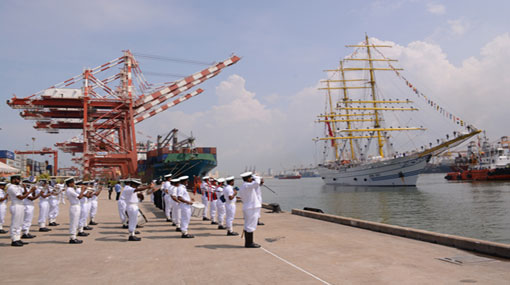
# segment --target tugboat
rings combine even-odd
[[[450,180],[484,181],[503,180],[510,180],[510,142],[507,136],[503,136],[498,142],[491,144],[484,135],[483,142],[478,144],[473,141],[468,145],[468,151],[467,153],[468,159],[464,158],[460,158],[461,161],[467,161],[467,164],[464,170],[446,173],[445,179]]]

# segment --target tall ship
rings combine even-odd
[[[326,101],[325,112],[318,116],[318,122],[324,125],[325,136],[314,140],[326,142],[324,153],[330,155],[331,159],[325,156],[324,162],[318,165],[318,171],[325,184],[364,186],[415,186],[419,175],[423,171],[431,157],[438,155],[450,148],[458,145],[480,132],[476,128],[448,112],[421,93],[406,80],[406,84],[417,97],[422,97],[431,108],[450,120],[453,118],[454,124],[464,127],[464,131],[454,132],[452,136],[447,135],[446,139],[437,139],[437,144],[430,143],[420,148],[408,150],[398,149],[397,142],[405,145],[405,136],[396,134],[422,132],[426,130],[423,126],[402,126],[398,115],[418,111],[411,100],[395,98],[381,91],[381,87],[376,80],[376,71],[390,71],[403,78],[399,68],[395,68],[392,64],[395,60],[387,58],[380,50],[392,47],[388,45],[377,44],[366,35],[365,40],[359,44],[346,46],[356,50],[339,62],[338,68],[327,70],[328,78],[320,82],[326,85],[319,89],[326,90]]]
[[[479,142],[471,141],[468,146],[466,156],[459,156],[456,160],[457,171],[450,172],[446,174],[445,179],[450,180],[481,181],[510,180],[510,141],[507,136],[501,137],[499,141],[493,143],[489,142],[488,138],[484,136],[477,141]]]
[[[143,143],[138,143],[138,175],[147,181],[161,178],[168,173],[172,173],[174,177],[185,176],[189,176],[191,180],[193,177],[204,176],[217,166],[217,160],[216,147],[194,147],[195,138],[192,136],[179,140],[177,129],[172,129],[165,137],[158,135],[156,144],[149,142]]]

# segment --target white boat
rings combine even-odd
[[[338,68],[326,71],[335,76],[323,81],[327,86],[319,89],[327,90],[327,112],[319,116],[318,122],[325,123],[326,137],[315,139],[327,141],[327,146],[333,149],[334,159],[318,165],[317,169],[321,177],[326,184],[361,186],[415,186],[419,176],[432,156],[437,155],[450,148],[458,145],[481,132],[472,126],[465,124],[467,132],[455,132],[452,137],[447,136],[447,140],[437,140],[437,146],[429,145],[416,150],[398,152],[394,150],[390,141],[394,132],[425,131],[424,127],[397,127],[389,126],[383,115],[388,112],[411,112],[419,110],[409,105],[414,102],[409,100],[381,98],[376,91],[375,71],[394,71],[398,75],[398,71],[389,62],[396,61],[387,58],[377,49],[381,47],[391,47],[386,45],[378,45],[370,42],[367,35],[364,42],[356,45],[348,46],[357,48],[355,52],[341,61]],[[366,90],[364,94],[356,98],[351,93],[356,93],[351,89]],[[357,63],[361,62],[365,63],[365,67],[347,66],[352,62]],[[389,68],[379,67],[374,63],[388,63]],[[338,100],[333,100],[334,91],[339,91]],[[367,78],[361,78],[362,72],[366,74]],[[364,51],[367,56],[361,55],[360,51]],[[352,72],[354,77],[345,75]],[[378,57],[373,56],[377,51]]]

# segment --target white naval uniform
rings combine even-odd
[[[170,219],[171,217],[172,209],[172,205],[171,201],[172,201],[170,194],[165,192],[166,191],[167,191],[170,189],[171,185],[169,181],[164,181],[161,187],[161,191],[165,193],[164,198],[164,207],[165,211],[166,219]]]
[[[36,196],[34,191],[33,193],[29,194],[29,196],[23,200],[24,208],[24,213],[23,224],[22,229],[23,233],[28,234],[30,230],[30,226],[31,227],[34,214],[34,202],[28,198]]]
[[[76,239],[76,237],[78,230],[79,220],[81,212],[81,204],[79,198],[78,200],[79,195],[79,191],[77,190],[73,187],[67,187],[66,194],[67,197],[70,203],[69,212],[69,217],[70,221],[69,224],[69,228],[70,238],[72,239]]]
[[[80,200],[80,204],[81,208],[79,222],[79,231],[81,232],[83,231],[83,227],[87,226],[87,221],[90,214],[90,205],[89,198],[88,198],[85,196],[83,196]],[[85,189],[85,190],[81,189],[78,191],[87,191],[88,189],[89,188]]]
[[[119,214],[121,222],[123,225],[127,225],[128,219],[127,221],[126,208],[127,206],[124,194],[123,194],[125,187],[129,186],[127,185],[125,185],[121,190],[118,201],[117,200]]]
[[[136,193],[134,192],[136,189],[130,186],[125,186],[122,194],[124,195],[127,206],[127,208],[126,208],[129,221],[129,233],[134,236],[138,220],[138,215],[139,209],[138,205],[139,199]]]
[[[226,203],[225,201],[226,221],[226,227],[228,231],[232,231],[233,229],[233,221],[235,216],[236,208],[236,202],[237,198],[235,195],[231,201],[229,198],[230,196],[234,195],[234,188],[230,185],[228,185],[224,188],[223,193],[224,198],[225,196]]]
[[[208,185],[209,207],[210,206],[209,210],[210,214],[211,221],[214,222],[216,221],[216,210],[217,212],[216,205],[216,200],[213,200],[213,194],[215,190],[216,186],[210,185]]]
[[[49,197],[43,198],[45,197],[40,196],[39,199],[39,214],[38,223],[40,228],[44,228],[46,227],[46,223],[48,219],[49,213],[50,204],[49,201]],[[48,187],[42,187],[42,186],[38,188],[37,193],[47,195],[52,189]]]
[[[262,204],[260,197],[261,197],[260,190],[260,184],[261,180],[260,177],[254,176],[254,180],[251,182],[244,182],[239,191],[239,195],[242,200],[243,204],[244,230],[250,233],[255,231],[257,226],[258,220],[260,216],[260,212]]]
[[[209,207],[209,203],[207,189],[208,187],[206,182],[204,181],[203,181],[200,186],[201,192],[202,193],[201,200],[202,198],[202,203],[205,207],[203,213],[203,217],[206,218],[207,218],[207,214]]]
[[[223,225],[223,224],[225,217],[225,211],[226,211],[224,202],[222,202],[220,198],[223,194],[223,187],[218,186],[216,189],[216,194],[218,199],[216,201],[216,207],[218,215],[218,219],[217,221],[219,225]]]
[[[180,204],[182,203],[177,202],[172,199],[171,198],[172,216],[172,222],[176,224],[177,228],[181,228],[181,211]],[[171,185],[169,189],[169,196],[174,196],[177,200],[178,194],[178,187],[173,185]]]
[[[11,200],[10,212],[11,214],[11,229],[10,227],[11,237],[12,241],[17,241],[21,239],[21,233],[24,216],[24,204],[23,200],[18,199],[17,196],[23,195],[23,190],[22,186],[13,184],[8,184],[7,192],[10,200]]]
[[[56,222],[56,220],[59,214],[59,202],[62,190],[64,186],[61,184],[56,184],[54,190],[54,192],[59,193],[55,195],[52,194],[49,198],[49,222],[51,223]]]
[[[180,202],[182,203],[179,203],[181,213],[181,220],[180,227],[183,235],[187,234],[188,230],[188,226],[191,218],[191,205],[184,203]],[[182,199],[186,201],[191,202],[191,199],[185,185],[180,184],[177,188],[177,197],[181,197]]]
[[[5,223],[5,219],[7,207],[7,199],[1,202],[0,203],[0,230],[3,229],[3,224]],[[7,196],[7,194],[6,190],[4,190],[0,189],[0,199],[2,199]]]
[[[89,200],[90,206],[90,221],[94,221],[95,217],[97,213],[98,207],[98,196],[94,194]],[[95,192],[97,192],[97,188],[95,186],[94,188]]]

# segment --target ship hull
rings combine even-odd
[[[510,168],[498,168],[496,169],[480,169],[466,170],[459,172],[451,172],[446,175],[444,179],[451,180],[475,181],[491,181],[502,180],[506,181],[510,180]]]
[[[329,167],[319,166],[318,171],[325,184],[337,185],[360,186],[416,186],[418,177],[425,167],[431,156],[414,157],[403,157],[387,160],[349,167],[342,166],[337,169],[333,169]]]
[[[168,153],[160,155],[149,156],[149,160],[142,160],[138,162],[138,175],[148,181],[161,178],[170,173],[175,177],[188,176],[192,179],[194,177],[202,177],[217,166],[216,149],[214,148],[199,148],[195,149],[197,153],[180,153]]]

